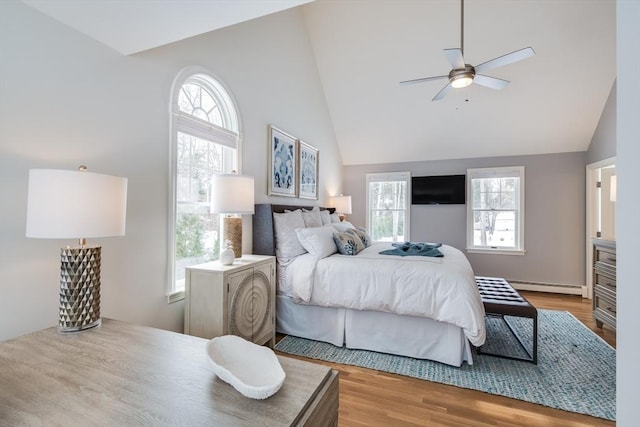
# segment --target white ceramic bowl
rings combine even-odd
[[[226,335],[211,339],[207,345],[207,352],[213,364],[214,371],[219,378],[231,385],[244,396],[255,399],[265,399],[277,392],[285,381],[285,374],[275,354],[270,348],[258,345],[234,335]]]

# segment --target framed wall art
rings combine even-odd
[[[298,148],[299,152],[299,180],[298,184],[299,188],[299,197],[309,199],[318,199],[318,184],[319,162],[319,153],[316,148],[300,140]]]
[[[269,156],[270,160],[269,165],[268,190],[268,195],[274,195],[292,197],[296,197],[297,191],[296,181],[297,171],[298,154],[296,138],[277,128],[269,125]]]

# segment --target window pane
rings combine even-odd
[[[211,177],[215,173],[224,172],[224,156],[228,148],[212,142],[183,133],[178,133],[177,144],[177,160],[176,193],[177,200],[176,213],[175,274],[176,283],[182,281],[185,275],[184,268],[187,266],[218,259],[219,255],[219,215],[210,214],[209,210]]]
[[[474,246],[502,247],[516,248],[516,211],[474,211],[473,234],[473,242]]]
[[[210,198],[209,194],[211,177],[215,173],[224,172],[223,168],[224,152],[227,148],[209,141],[186,134],[178,133],[177,190],[177,200],[180,202],[209,202]]]
[[[405,223],[404,225],[405,214],[405,210],[382,210],[380,211],[372,211],[371,214],[371,231],[370,229],[372,239],[376,241],[405,242]]]
[[[388,181],[382,179],[378,179],[369,183],[369,226],[372,239],[376,241],[399,242],[409,238],[406,226],[408,204],[407,192],[409,180],[408,174],[406,180],[400,180],[390,177]]]
[[[183,85],[179,95],[178,103],[180,110],[185,112],[198,118],[215,124],[219,126],[223,126],[221,113],[219,107],[212,94],[203,87],[194,83],[187,83]]]
[[[507,178],[484,178],[472,180],[473,200],[473,209],[517,209],[516,190],[519,184],[519,179],[515,177]]]
[[[371,209],[405,209],[406,203],[406,195],[407,181],[390,181],[388,182],[374,182],[370,183],[370,191],[369,195],[370,199],[370,205]]]
[[[219,215],[213,215],[209,213],[209,204],[198,205],[192,204],[181,204],[177,205],[176,226],[175,269],[175,277],[176,281],[184,280],[185,274],[185,267],[205,262],[219,258]]]
[[[519,178],[515,177],[511,177],[507,178],[501,178],[501,198],[500,207],[504,209],[517,209],[516,189],[519,185]]]

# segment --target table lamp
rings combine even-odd
[[[223,235],[222,242],[231,240],[235,257],[239,259],[242,255],[242,219],[241,214],[254,214],[254,178],[246,175],[230,174],[217,174],[212,177],[211,186],[211,192],[210,213],[227,214],[223,219]]]
[[[86,172],[86,166],[81,166],[78,171],[43,169],[31,169],[29,173],[26,236],[32,238],[63,239],[80,239],[77,246],[68,246],[61,248],[59,323],[58,329],[62,332],[73,332],[92,328],[101,324],[100,311],[100,285],[101,247],[87,245],[85,239],[115,236],[123,236],[125,232],[127,185],[126,178]]]
[[[347,214],[352,214],[351,196],[346,196],[342,195],[333,197],[331,201],[332,205],[335,209],[336,213],[339,215],[340,221],[344,221],[346,217],[344,216]]]

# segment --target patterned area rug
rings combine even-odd
[[[339,363],[358,366],[491,393],[573,412],[584,414],[615,421],[616,365],[616,351],[568,312],[539,309],[538,340],[538,366],[531,363],[483,355],[474,355],[474,364],[458,368],[435,362],[367,351],[342,348],[326,343],[289,336],[285,337],[276,345],[276,349],[282,352]],[[522,357],[525,353],[500,319],[487,318],[487,343],[484,349],[491,352],[503,352],[512,350],[511,354]],[[512,317],[508,320],[527,342],[531,342],[532,320]]]

